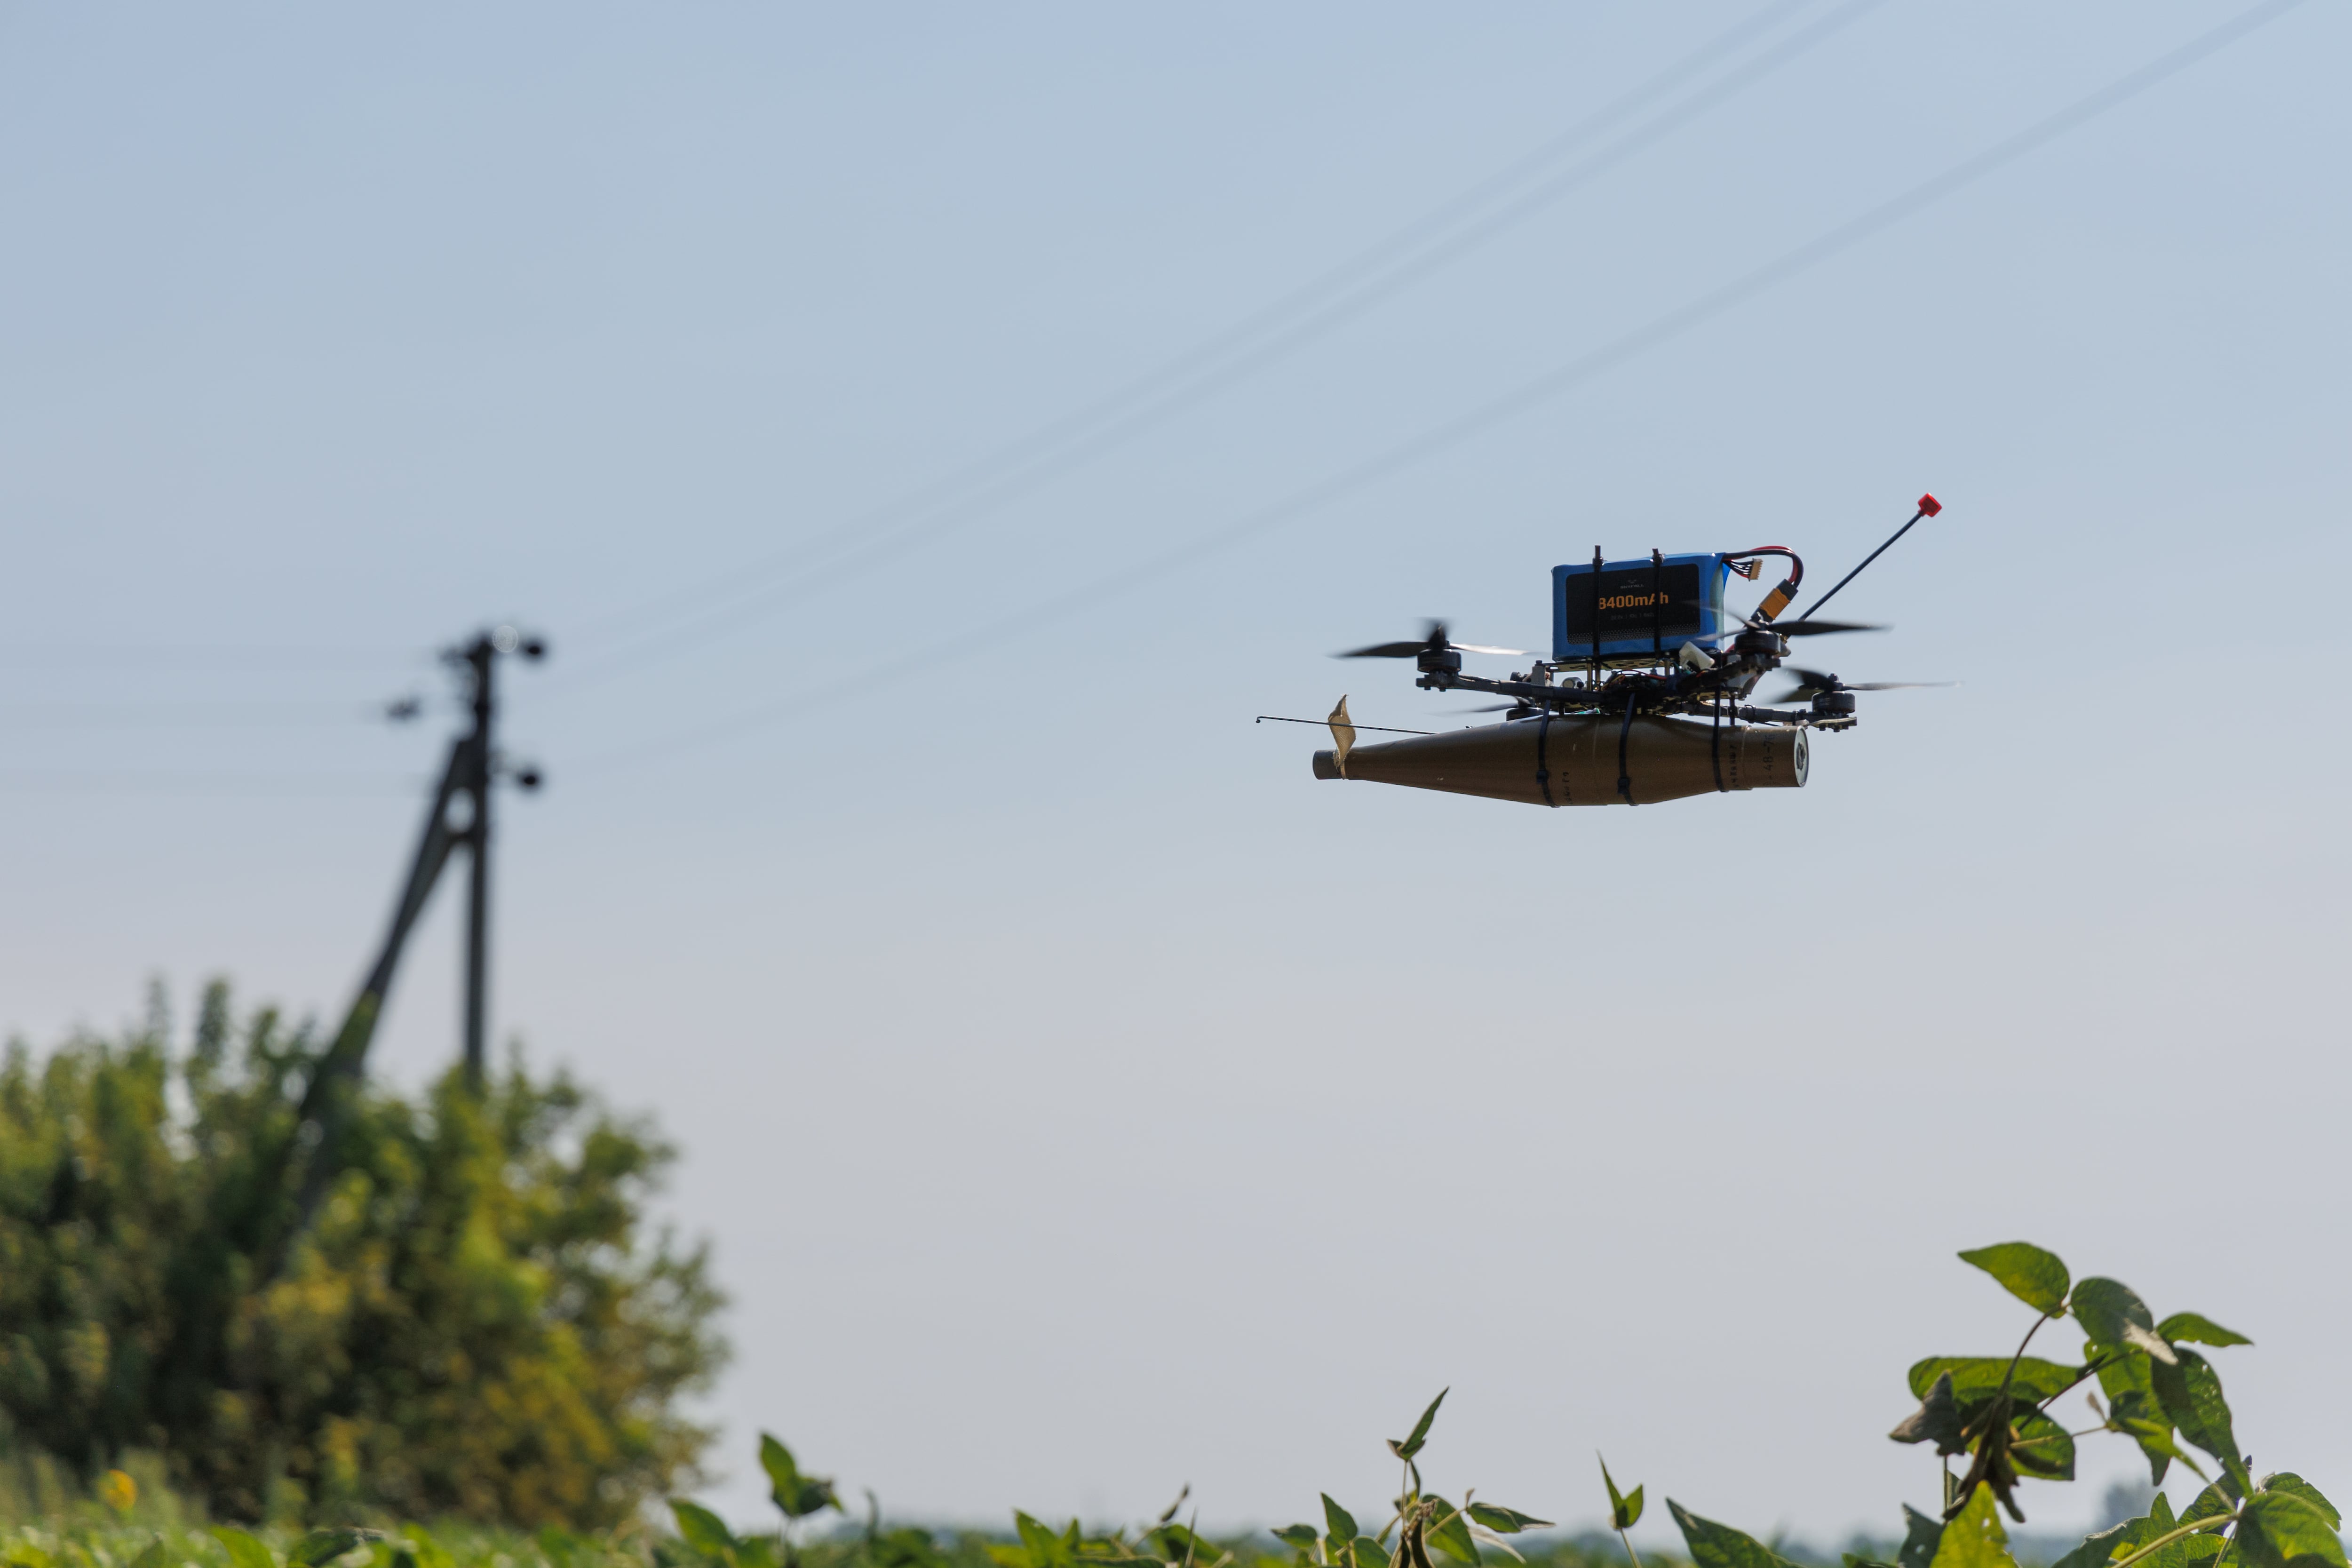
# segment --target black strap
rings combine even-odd
[[[1661,551],[1653,547],[1653,590],[1652,594],[1654,659],[1663,665],[1662,620],[1663,595],[1663,559]]]
[[[1555,807],[1559,804],[1553,798],[1550,784],[1550,774],[1548,766],[1548,728],[1553,713],[1548,702],[1539,722],[1538,735],[1537,780],[1546,806]]]
[[[1627,766],[1627,751],[1631,722],[1634,713],[1635,693],[1629,684],[1626,694],[1626,705],[1621,729],[1619,746],[1620,774],[1617,783],[1617,791],[1631,805],[1634,804],[1630,776]]]
[[[1596,693],[1600,683],[1601,656],[1601,574],[1603,563],[1603,552],[1597,544],[1594,549],[1592,574],[1591,647],[1591,667],[1590,680]]]

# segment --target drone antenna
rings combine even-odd
[[[1916,510],[1911,519],[1829,591],[1800,617],[1800,621],[1807,620],[1857,575],[1902,537],[1921,519],[1938,515],[1943,508],[1931,492],[1919,497]]]

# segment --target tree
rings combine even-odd
[[[706,1385],[724,1356],[705,1250],[647,1231],[644,1206],[675,1152],[645,1122],[617,1118],[562,1073],[536,1079],[518,1061],[477,1096],[454,1069],[415,1102],[377,1087],[362,1091],[338,1144],[338,1175],[313,1223],[296,1230],[287,1153],[303,1137],[295,1110],[321,1043],[266,1008],[236,1029],[226,985],[205,991],[191,1050],[174,1061],[159,1002],[146,1028],[117,1041],[79,1037],[38,1062],[19,1042],[0,1063],[0,1438],[47,1451],[88,1477],[135,1449],[161,1451],[174,1479],[225,1518],[457,1515],[522,1525],[605,1526],[692,1478],[709,1434],[680,1414],[681,1396]]]

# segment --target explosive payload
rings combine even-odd
[[[1833,674],[1790,667],[1798,684],[1776,701],[1806,703],[1801,709],[1748,705],[1755,686],[1789,654],[1789,638],[1885,628],[1815,618],[1816,612],[1914,525],[1943,510],[1933,495],[1922,495],[1910,520],[1794,622],[1776,619],[1800,594],[1804,565],[1784,546],[1608,562],[1597,547],[1591,562],[1552,569],[1553,647],[1549,660],[1524,650],[1453,642],[1444,623],[1429,622],[1423,638],[1359,647],[1338,657],[1414,658],[1420,689],[1496,693],[1502,721],[1450,731],[1384,731],[1409,738],[1360,746],[1348,711],[1344,696],[1327,721],[1266,718],[1329,725],[1334,747],[1313,754],[1315,777],[1370,781],[1551,806],[1647,804],[1708,793],[1803,786],[1810,768],[1809,731],[1850,730],[1857,721],[1855,694],[1923,683],[1844,683]],[[1768,558],[1786,560],[1787,574],[1745,617],[1727,613],[1724,599],[1730,578],[1758,579]],[[1530,668],[1501,681],[1462,673],[1464,653],[1533,658]]]

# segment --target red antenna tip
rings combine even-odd
[[[1917,503],[1918,510],[1924,515],[1931,518],[1938,515],[1943,509],[1940,502],[1930,493],[1921,495]]]

